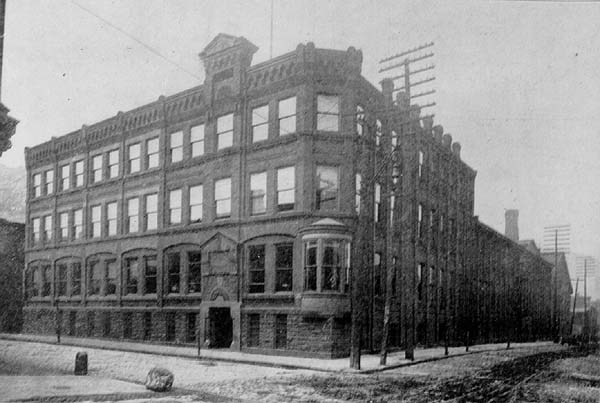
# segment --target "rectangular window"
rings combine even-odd
[[[189,214],[191,222],[198,222],[202,221],[203,215],[203,185],[197,185],[189,187]]]
[[[158,210],[157,198],[157,194],[150,194],[145,196],[145,230],[156,230],[158,222],[158,215],[157,208]]]
[[[188,252],[188,293],[197,293],[201,292],[201,279],[202,275],[201,270],[202,265],[201,262],[201,252],[197,251]]]
[[[111,333],[111,312],[103,312],[102,315],[102,336],[105,337],[109,337]]]
[[[296,122],[296,97],[291,97],[279,101],[278,106],[279,134],[281,136],[292,133],[294,133],[297,131]]]
[[[180,293],[180,276],[181,260],[181,256],[179,252],[169,253],[167,255],[167,293]]]
[[[68,240],[68,233],[69,229],[68,224],[68,219],[69,213],[67,212],[62,212],[60,213],[59,214],[59,240],[63,241]]]
[[[249,293],[264,293],[265,273],[265,245],[253,245],[249,247]]]
[[[88,295],[100,295],[101,291],[101,287],[103,275],[102,271],[101,262],[99,261],[90,261],[88,264],[88,273],[89,277],[88,288]]]
[[[44,217],[44,242],[49,242],[52,238],[53,231],[52,220],[52,215],[48,215]]]
[[[186,335],[186,340],[188,343],[192,343],[196,341],[196,326],[197,320],[196,322],[197,314],[195,313],[187,313],[186,318],[187,325],[186,328],[187,328]]]
[[[177,162],[182,161],[183,157],[183,131],[179,131],[170,134],[170,140],[169,144],[170,146],[170,162],[173,163]]]
[[[76,334],[76,324],[77,320],[76,315],[76,311],[70,311],[69,314],[69,323],[68,334],[71,336],[75,336]]]
[[[91,206],[91,234],[90,234],[92,238],[97,238],[101,237],[101,205]]]
[[[139,267],[139,262],[137,257],[130,257],[124,259],[125,276],[124,280],[125,286],[124,288],[125,294],[137,294],[138,289]]]
[[[275,320],[275,349],[283,349],[287,347],[287,315],[283,314],[277,314]]]
[[[105,295],[112,295],[116,294],[117,280],[118,271],[117,268],[117,263],[116,259],[110,259],[105,262],[106,266],[105,267],[105,278],[106,282]]]
[[[418,176],[419,178],[422,177],[423,171],[424,158],[424,154],[423,151],[419,150],[418,159]]]
[[[340,284],[340,278],[342,262],[343,258],[341,254],[343,250],[339,241],[327,240],[323,241],[322,272],[322,290],[328,290],[335,291],[339,290]]]
[[[317,248],[318,246],[317,241],[310,241],[305,244],[304,271],[304,291],[317,291]]]
[[[268,104],[260,107],[254,108],[252,111],[252,142],[256,142],[265,140],[268,138],[269,118],[269,111]]]
[[[262,214],[266,212],[266,191],[267,181],[266,172],[259,173],[253,174],[250,177],[250,194],[251,214]]]
[[[72,264],[71,283],[71,295],[73,296],[77,296],[81,294],[81,263],[77,262],[76,262]]]
[[[127,217],[128,223],[127,227],[128,229],[128,233],[133,233],[138,232],[139,228],[139,200],[136,196],[135,198],[128,199],[127,204]]]
[[[33,197],[37,197],[41,196],[41,175],[42,174],[38,173],[33,175]]]
[[[108,154],[108,178],[110,179],[115,178],[119,176],[119,149],[111,151]]]
[[[67,294],[67,264],[58,264],[57,267],[57,280],[56,278],[57,284],[57,295],[60,296],[66,296]]]
[[[203,123],[202,125],[198,125],[191,128],[190,134],[191,152],[192,157],[200,156],[204,154],[205,127]]]
[[[80,161],[76,161],[74,165],[75,175],[75,187],[82,187],[84,184],[84,162],[85,161],[81,160]]]
[[[100,155],[93,156],[91,166],[92,164],[92,183],[96,183],[102,181],[103,177],[103,155],[100,154]]]
[[[231,178],[226,178],[215,181],[215,204],[216,214],[217,218],[225,217],[229,217],[231,212]]]
[[[382,124],[380,120],[378,119],[376,119],[375,132],[375,138],[376,146],[379,146],[381,142],[382,134]]]
[[[59,168],[60,175],[60,179],[59,183],[61,191],[68,190],[70,187],[70,165],[64,165]]]
[[[141,147],[140,143],[136,143],[128,146],[128,173],[132,173],[139,172],[141,168]]]
[[[170,342],[175,341],[176,331],[176,313],[174,312],[167,312],[166,315],[166,336],[165,334],[166,341]]]
[[[146,340],[150,340],[152,336],[152,312],[144,312],[143,321],[143,330],[144,328],[143,339]]]
[[[275,291],[292,291],[293,275],[293,243],[284,243],[275,245],[276,250],[275,267],[276,272],[275,275]]]
[[[361,199],[361,181],[362,179],[361,174],[356,174],[355,179],[355,205],[356,213],[358,214],[360,213]]]
[[[363,135],[364,133],[365,121],[365,115],[363,106],[357,105],[356,114],[356,131],[358,135]]]
[[[92,311],[87,313],[86,321],[87,323],[87,336],[90,337],[94,336],[95,326],[95,312]]]
[[[277,169],[277,211],[284,211],[293,210],[295,206],[295,168],[293,167],[288,167]]]
[[[132,338],[133,329],[132,318],[132,313],[130,312],[123,312],[122,314],[123,330],[123,337],[124,339],[128,339]]]
[[[375,199],[374,218],[375,222],[380,222],[382,213],[381,208],[381,185],[377,183],[375,185]]]
[[[231,113],[217,118],[217,150],[220,150],[229,147],[233,146],[233,113]]]
[[[106,210],[106,222],[107,220],[106,231],[108,236],[113,236],[117,234],[117,202],[111,202],[107,204]]]
[[[154,138],[146,140],[146,169],[155,168],[159,166],[159,138]]]
[[[155,255],[144,256],[145,266],[145,273],[144,277],[145,281],[145,287],[144,292],[147,294],[155,294],[157,291],[157,256]]]
[[[46,171],[45,172],[45,194],[52,194],[54,190],[54,171],[52,170],[48,170]]]
[[[247,337],[247,347],[258,347],[260,340],[260,314],[248,314]]]
[[[47,297],[51,295],[52,273],[52,269],[50,265],[43,265],[42,268],[42,289],[41,296],[43,297]]]
[[[36,244],[40,242],[41,228],[41,222],[40,218],[34,218],[33,217],[32,222],[33,243],[34,244]]]
[[[83,209],[77,209],[73,211],[73,221],[72,234],[71,234],[73,239],[81,239],[83,236]]]
[[[339,96],[335,96],[319,94],[317,97],[317,130],[324,131],[339,131]]]
[[[337,209],[338,203],[338,188],[339,184],[338,179],[338,168],[326,166],[318,166],[317,171],[316,210],[333,210]]]
[[[169,191],[169,224],[172,225],[180,224],[182,220],[182,208],[181,210],[182,202],[182,193],[181,189],[177,189]]]

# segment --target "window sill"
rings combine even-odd
[[[279,299],[283,300],[287,299],[294,298],[294,293],[292,292],[277,292],[275,293],[247,293],[243,296],[247,299],[251,299],[250,300],[254,299],[258,300],[259,299]]]
[[[157,298],[157,294],[128,294],[122,296],[122,300],[130,301],[135,300],[156,300]]]

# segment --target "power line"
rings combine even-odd
[[[201,80],[202,78],[194,73],[165,56],[155,49],[141,40],[135,37],[116,25],[99,15],[95,13],[91,10],[81,5],[75,1],[71,0],[71,3],[84,11],[89,14],[100,20],[111,27],[129,38],[145,48],[152,53],[193,77]]]

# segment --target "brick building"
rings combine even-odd
[[[24,263],[25,225],[21,223],[11,222],[0,218],[0,331],[5,332],[17,332],[21,331],[22,323],[23,292],[22,287],[21,275]]]
[[[465,325],[478,326],[464,293],[476,273],[484,273],[500,259],[528,279],[547,276],[548,264],[538,260],[529,267],[508,264],[507,256],[497,251],[483,262],[475,249],[481,232],[473,215],[474,171],[460,159],[460,145],[430,120],[420,120],[418,108],[407,108],[401,96],[393,103],[390,82],[380,91],[361,76],[362,53],[350,47],[347,51],[318,49],[311,43],[263,63],[250,65],[256,47],[243,38],[220,34],[199,54],[205,69],[204,84],[92,125],[26,150],[28,175],[25,328],[29,332],[54,332],[56,318],[68,335],[200,344],[256,352],[332,357],[348,355],[350,340],[351,280],[357,275],[366,280],[355,283],[363,291],[355,306],[363,307],[363,348],[376,348],[381,341],[383,302],[387,291],[392,300],[390,344],[398,346],[410,339],[425,344],[439,343],[447,333],[456,343],[465,338]],[[517,262],[529,252],[505,239],[497,242]],[[490,333],[467,332],[473,340],[484,340]],[[489,294],[471,293],[487,301]]]

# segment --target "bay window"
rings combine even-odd
[[[343,292],[345,289],[345,285],[349,280],[350,248],[350,242],[348,238],[333,236],[331,237],[325,236],[319,237],[311,237],[304,240],[304,291],[310,291]]]

